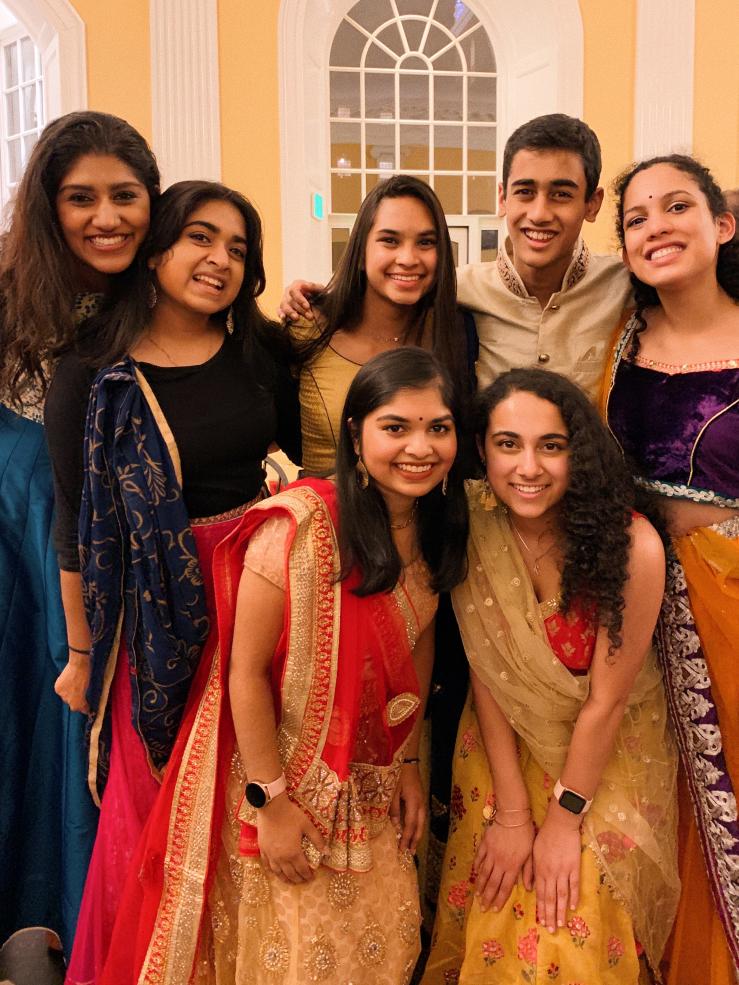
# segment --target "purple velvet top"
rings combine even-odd
[[[641,476],[650,481],[649,486],[665,494],[704,501],[723,500],[725,505],[732,507],[739,498],[739,368],[669,375],[661,371],[639,366],[621,359],[608,405],[608,421],[611,429]]]

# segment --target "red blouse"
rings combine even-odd
[[[585,673],[590,667],[593,656],[597,632],[597,627],[593,616],[575,603],[567,614],[557,609],[543,619],[550,646],[554,653],[567,668],[576,673]],[[551,608],[551,603],[546,603],[546,609]]]

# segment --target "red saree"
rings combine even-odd
[[[419,703],[418,684],[412,659],[414,614],[409,594],[400,588],[391,593],[361,599],[351,593],[354,577],[338,582],[335,487],[326,480],[305,480],[248,511],[232,534],[216,547],[213,564],[217,632],[212,632],[200,665],[159,796],[141,840],[124,895],[101,985],[131,985],[135,983],[181,985],[194,981],[201,933],[221,848],[221,829],[238,824],[226,809],[226,788],[236,755],[227,687],[236,598],[248,541],[262,523],[272,517],[289,517],[291,530],[285,557],[286,587],[284,627],[273,662],[273,684],[278,724],[278,741],[290,795],[329,841],[328,868],[336,873],[361,873],[373,868],[372,841],[385,826],[402,759],[402,749],[412,729]],[[257,853],[256,830],[245,823],[241,830],[241,856]],[[360,729],[363,761],[354,760]]]

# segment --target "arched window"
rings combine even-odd
[[[354,216],[364,196],[383,178],[396,173],[412,174],[431,185],[438,194],[451,227],[458,261],[478,258],[495,246],[496,181],[498,100],[496,62],[492,44],[479,18],[460,0],[361,0],[346,13],[335,33],[329,59],[330,77],[331,203],[332,249],[334,264],[348,236]]]

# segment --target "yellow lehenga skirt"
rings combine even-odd
[[[399,985],[410,981],[420,950],[420,916],[416,870],[412,854],[398,851],[396,831],[389,820],[372,843],[373,866],[368,872],[336,871],[320,865],[311,882],[297,886],[283,882],[262,865],[261,859],[239,854],[240,825],[235,812],[243,791],[245,776],[238,755],[234,754],[227,787],[227,813],[223,824],[221,850],[201,932],[193,985],[301,985],[318,982],[328,985]]]
[[[635,941],[631,917],[606,884],[591,850],[583,843],[580,901],[564,927],[551,934],[536,922],[535,894],[517,884],[500,912],[482,912],[475,898],[472,865],[484,827],[483,808],[493,802],[492,779],[470,696],[461,719],[454,759],[451,823],[430,955],[421,985],[547,985],[634,985],[641,981],[649,981]],[[542,824],[555,781],[536,763],[526,747],[522,746],[520,760],[536,823]],[[614,837],[608,847],[611,859],[630,850],[627,837]]]

